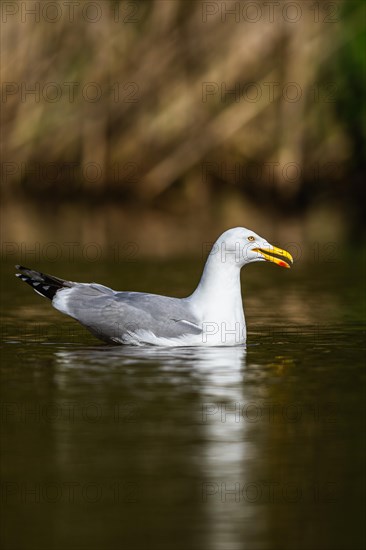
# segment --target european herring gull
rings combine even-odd
[[[246,344],[246,327],[241,294],[240,271],[243,266],[253,262],[268,261],[287,268],[294,262],[289,252],[273,246],[252,231],[241,227],[237,227],[224,232],[214,244],[206,262],[201,279],[195,291],[187,298],[178,298],[140,292],[117,291],[97,283],[80,283],[65,280],[18,265],[15,267],[21,272],[16,274],[39,294],[50,299],[55,308],[77,320],[92,333],[100,339],[108,343],[140,345],[152,344],[167,346],[229,346]]]

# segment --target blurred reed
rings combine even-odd
[[[295,216],[324,197],[349,206],[352,219],[362,218],[359,205],[363,189],[361,178],[363,159],[360,146],[363,139],[362,116],[354,113],[354,103],[363,101],[357,94],[364,92],[362,35],[363,3],[350,1],[273,3],[263,2],[196,2],[184,0],[124,2],[80,2],[72,11],[61,2],[3,2],[2,75],[2,188],[5,198],[64,199],[131,200],[144,203],[159,200],[184,200],[187,205],[204,205],[220,190],[232,187],[260,208],[288,208]]]

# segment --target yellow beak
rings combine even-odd
[[[261,254],[266,260],[274,263],[282,267],[290,268],[293,262],[293,258],[290,253],[284,250],[274,246],[267,248],[258,248],[252,249]],[[280,258],[285,258],[287,261],[284,261]]]

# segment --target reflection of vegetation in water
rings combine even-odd
[[[274,361],[268,365],[278,376],[284,375],[288,369],[294,366],[294,362],[292,358],[284,356],[279,355],[274,357]]]

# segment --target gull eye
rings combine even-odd
[[[249,236],[248,239],[250,241],[254,241],[255,239],[255,237],[253,236]]]

